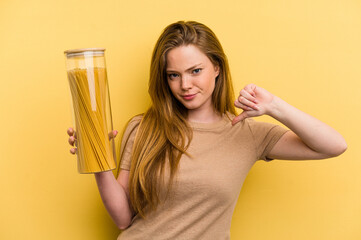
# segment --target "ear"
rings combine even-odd
[[[218,77],[219,73],[219,69],[220,69],[219,65],[215,65],[214,68],[216,76],[214,77]]]

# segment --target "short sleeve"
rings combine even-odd
[[[122,138],[120,150],[120,167],[121,169],[130,170],[131,162],[131,156],[133,145],[135,138],[136,132],[140,123],[142,117],[141,115],[137,115],[131,119],[130,120],[127,125]]]
[[[267,157],[267,156],[274,146],[278,141],[286,132],[290,130],[283,127],[279,125],[274,124],[265,122],[259,122],[251,118],[248,118],[248,123],[254,139],[256,150],[258,160],[263,160],[267,162],[273,160],[273,159]]]

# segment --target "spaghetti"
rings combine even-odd
[[[108,134],[106,108],[108,88],[107,83],[106,69],[95,67],[96,68],[76,69],[68,70],[68,78],[70,86],[73,103],[77,136],[78,171],[81,173],[89,173],[105,171],[115,169],[116,166],[114,158],[114,148],[112,149]]]

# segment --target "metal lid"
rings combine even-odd
[[[94,54],[104,54],[105,48],[84,48],[80,49],[72,49],[64,51],[64,55],[65,53],[68,57],[73,56],[82,55],[87,53]]]

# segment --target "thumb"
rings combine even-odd
[[[111,139],[116,137],[118,133],[118,131],[116,130],[114,130],[108,134],[109,138],[110,141]]]
[[[232,125],[234,125],[243,120],[244,120],[244,119],[249,117],[246,111],[243,111],[240,115],[236,116],[232,121]]]

